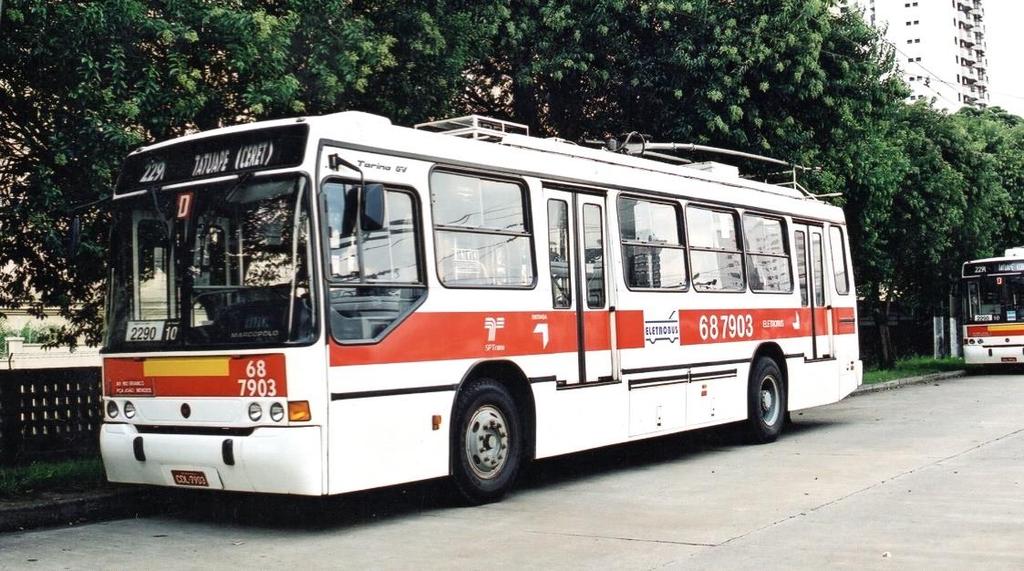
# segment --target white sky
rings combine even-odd
[[[984,20],[988,50],[989,76],[989,85],[992,105],[1001,107],[1020,116],[1024,116],[1024,0],[985,0],[983,4],[985,12]]]

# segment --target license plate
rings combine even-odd
[[[1017,358],[1013,357],[1002,357],[1001,360],[1003,362],[1017,362]]]
[[[209,483],[207,477],[203,472],[199,471],[171,470],[173,480],[176,485],[195,487],[209,487]]]

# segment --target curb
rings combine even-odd
[[[0,532],[18,531],[50,526],[62,526],[73,525],[87,521],[95,521],[135,516],[149,513],[162,509],[164,503],[155,498],[150,490],[127,488],[99,490],[61,494],[45,494],[30,500],[7,502],[0,501]]]
[[[967,374],[967,370],[952,371],[936,373],[913,377],[903,378],[876,384],[862,385],[853,391],[850,396],[854,396],[896,389],[907,385],[924,383],[934,381],[962,377]]]

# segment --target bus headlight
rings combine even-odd
[[[254,422],[259,420],[262,416],[262,409],[259,403],[254,402],[249,405],[248,412],[249,418]]]
[[[276,402],[271,405],[269,412],[271,420],[275,422],[280,422],[284,417],[284,408],[282,404],[278,402]]]
[[[136,409],[134,405],[130,401],[126,401],[123,406],[123,410],[125,418],[130,419],[134,417],[136,413]]]
[[[108,417],[113,418],[117,417],[119,413],[118,404],[113,400],[108,400],[107,403],[106,409]]]

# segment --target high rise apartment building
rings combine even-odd
[[[886,40],[894,46],[900,70],[912,90],[911,100],[935,98],[937,107],[954,111],[965,105],[985,107],[989,101],[983,0],[847,0],[846,5],[859,7],[870,24],[884,32]]]

